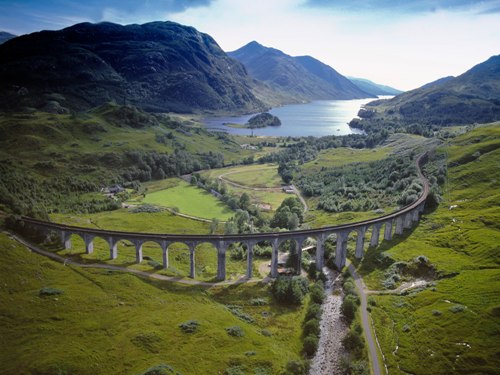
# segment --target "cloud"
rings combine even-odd
[[[474,65],[499,52],[497,46],[500,39],[500,24],[497,16],[492,14],[478,15],[479,6],[471,8],[437,9],[431,12],[400,12],[396,11],[372,12],[359,9],[355,11],[339,10],[331,7],[307,6],[305,0],[218,0],[206,8],[190,9],[172,16],[172,20],[192,26],[213,36],[225,51],[235,50],[253,39],[266,46],[277,48],[290,55],[310,55],[326,63],[345,75],[361,77],[402,89],[412,89],[444,76],[461,74]]]
[[[483,9],[481,12],[498,12],[500,7],[500,1],[496,0],[487,0],[483,1],[471,0],[430,0],[412,1],[390,0],[306,0],[303,6],[312,7],[327,8],[342,11],[356,11],[361,12],[365,11],[378,12],[394,12],[406,14],[419,13],[430,13],[442,10],[446,10],[450,11],[457,10],[472,9],[476,8]]]

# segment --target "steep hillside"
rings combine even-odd
[[[89,112],[71,115],[38,112],[31,114],[0,114],[0,210],[4,206],[16,212],[40,216],[47,212],[65,210],[82,212],[116,208],[115,203],[98,193],[101,188],[113,183],[121,183],[134,188],[136,181],[145,181],[179,175],[202,169],[220,167],[232,161],[240,161],[256,152],[242,149],[233,139],[222,134],[215,134],[192,126],[192,120],[146,113],[133,107],[107,104]]]
[[[228,57],[210,36],[199,32],[193,28],[170,22],[154,22],[141,25],[129,25],[125,26],[109,23],[90,24],[86,23],[78,24],[59,31],[44,31],[22,36],[0,46],[0,80],[3,84],[0,90],[0,109],[10,109],[24,107],[34,107],[63,114],[67,109],[84,110],[113,100],[119,103],[133,104],[149,111],[174,112],[210,111],[215,112],[253,112],[263,109],[263,104],[250,92],[250,80],[242,64]]]
[[[403,91],[388,86],[375,83],[367,79],[351,77],[348,77],[348,79],[361,89],[366,92],[376,96],[395,95],[401,94]]]
[[[369,123],[379,120],[396,121],[405,124],[419,124],[444,126],[477,123],[486,123],[500,119],[500,55],[492,57],[486,61],[475,66],[470,70],[455,78],[447,77],[412,91],[406,92],[391,99],[369,103],[366,107],[367,111],[359,115],[367,119]]]
[[[405,281],[414,281],[415,277],[401,271],[409,264],[418,260],[420,264],[432,265],[427,274],[423,265],[416,277],[429,281],[428,286],[402,294],[371,296],[372,301],[370,309],[375,323],[375,330],[383,351],[390,374],[496,374],[500,365],[498,353],[498,334],[500,327],[500,276],[499,253],[500,234],[499,227],[500,217],[498,181],[500,177],[498,162],[500,155],[500,122],[488,125],[477,127],[448,140],[447,145],[437,151],[440,160],[447,164],[447,180],[442,186],[442,196],[444,200],[437,209],[426,212],[418,226],[401,238],[383,242],[378,248],[369,251],[360,266],[369,289],[378,290],[391,283]]]
[[[279,92],[285,93],[296,100],[341,99],[353,99],[371,97],[375,97],[361,90],[346,78],[327,65],[309,56],[293,57],[273,48],[265,47],[254,41],[235,51],[227,53],[228,55],[242,62],[251,76],[266,83],[272,88]]]

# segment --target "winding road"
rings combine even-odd
[[[354,266],[352,264],[348,264],[348,269],[354,280],[357,288],[359,292],[361,303],[360,309],[362,321],[362,326],[365,333],[366,341],[368,346],[368,350],[371,364],[372,372],[375,375],[382,375],[379,362],[378,357],[377,345],[373,335],[371,325],[369,319],[369,315],[367,311],[367,300],[365,292],[365,287],[364,283],[362,279],[356,271]]]

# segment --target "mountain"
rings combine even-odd
[[[212,37],[193,28],[170,22],[153,22],[148,24],[123,26],[111,23],[82,23],[57,31],[44,31],[22,36],[0,46],[0,80],[3,84],[0,90],[0,106],[9,109],[24,107],[47,108],[52,111],[83,110],[111,101],[135,105],[149,111],[174,112],[236,112],[243,113],[260,111],[266,107],[251,92],[251,80],[242,64],[226,55]]]
[[[16,37],[17,36],[10,33],[4,31],[0,31],[0,44],[2,44],[7,41]]]
[[[417,124],[440,125],[444,126],[476,123],[485,123],[500,120],[500,55],[490,57],[487,61],[480,63],[458,77],[446,77],[411,91],[406,92],[388,100],[380,100],[366,104],[364,112],[359,115],[370,122],[382,120],[387,121],[397,121],[404,124]]]
[[[397,95],[402,93],[403,91],[388,86],[375,83],[367,79],[351,77],[348,77],[348,79],[361,89],[366,92],[378,96],[390,95],[392,96]]]
[[[346,78],[329,66],[309,56],[292,57],[276,49],[263,46],[254,41],[233,52],[228,52],[228,55],[242,62],[251,76],[265,83],[275,90],[288,96],[291,100],[300,101],[327,99],[352,99],[374,97],[359,88]]]

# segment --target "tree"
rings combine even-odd
[[[247,193],[243,193],[240,197],[239,202],[239,207],[243,210],[248,210],[248,209],[250,205],[250,198],[248,194]]]
[[[210,225],[210,234],[214,234],[217,230],[219,222],[220,221],[216,218],[213,218]]]

